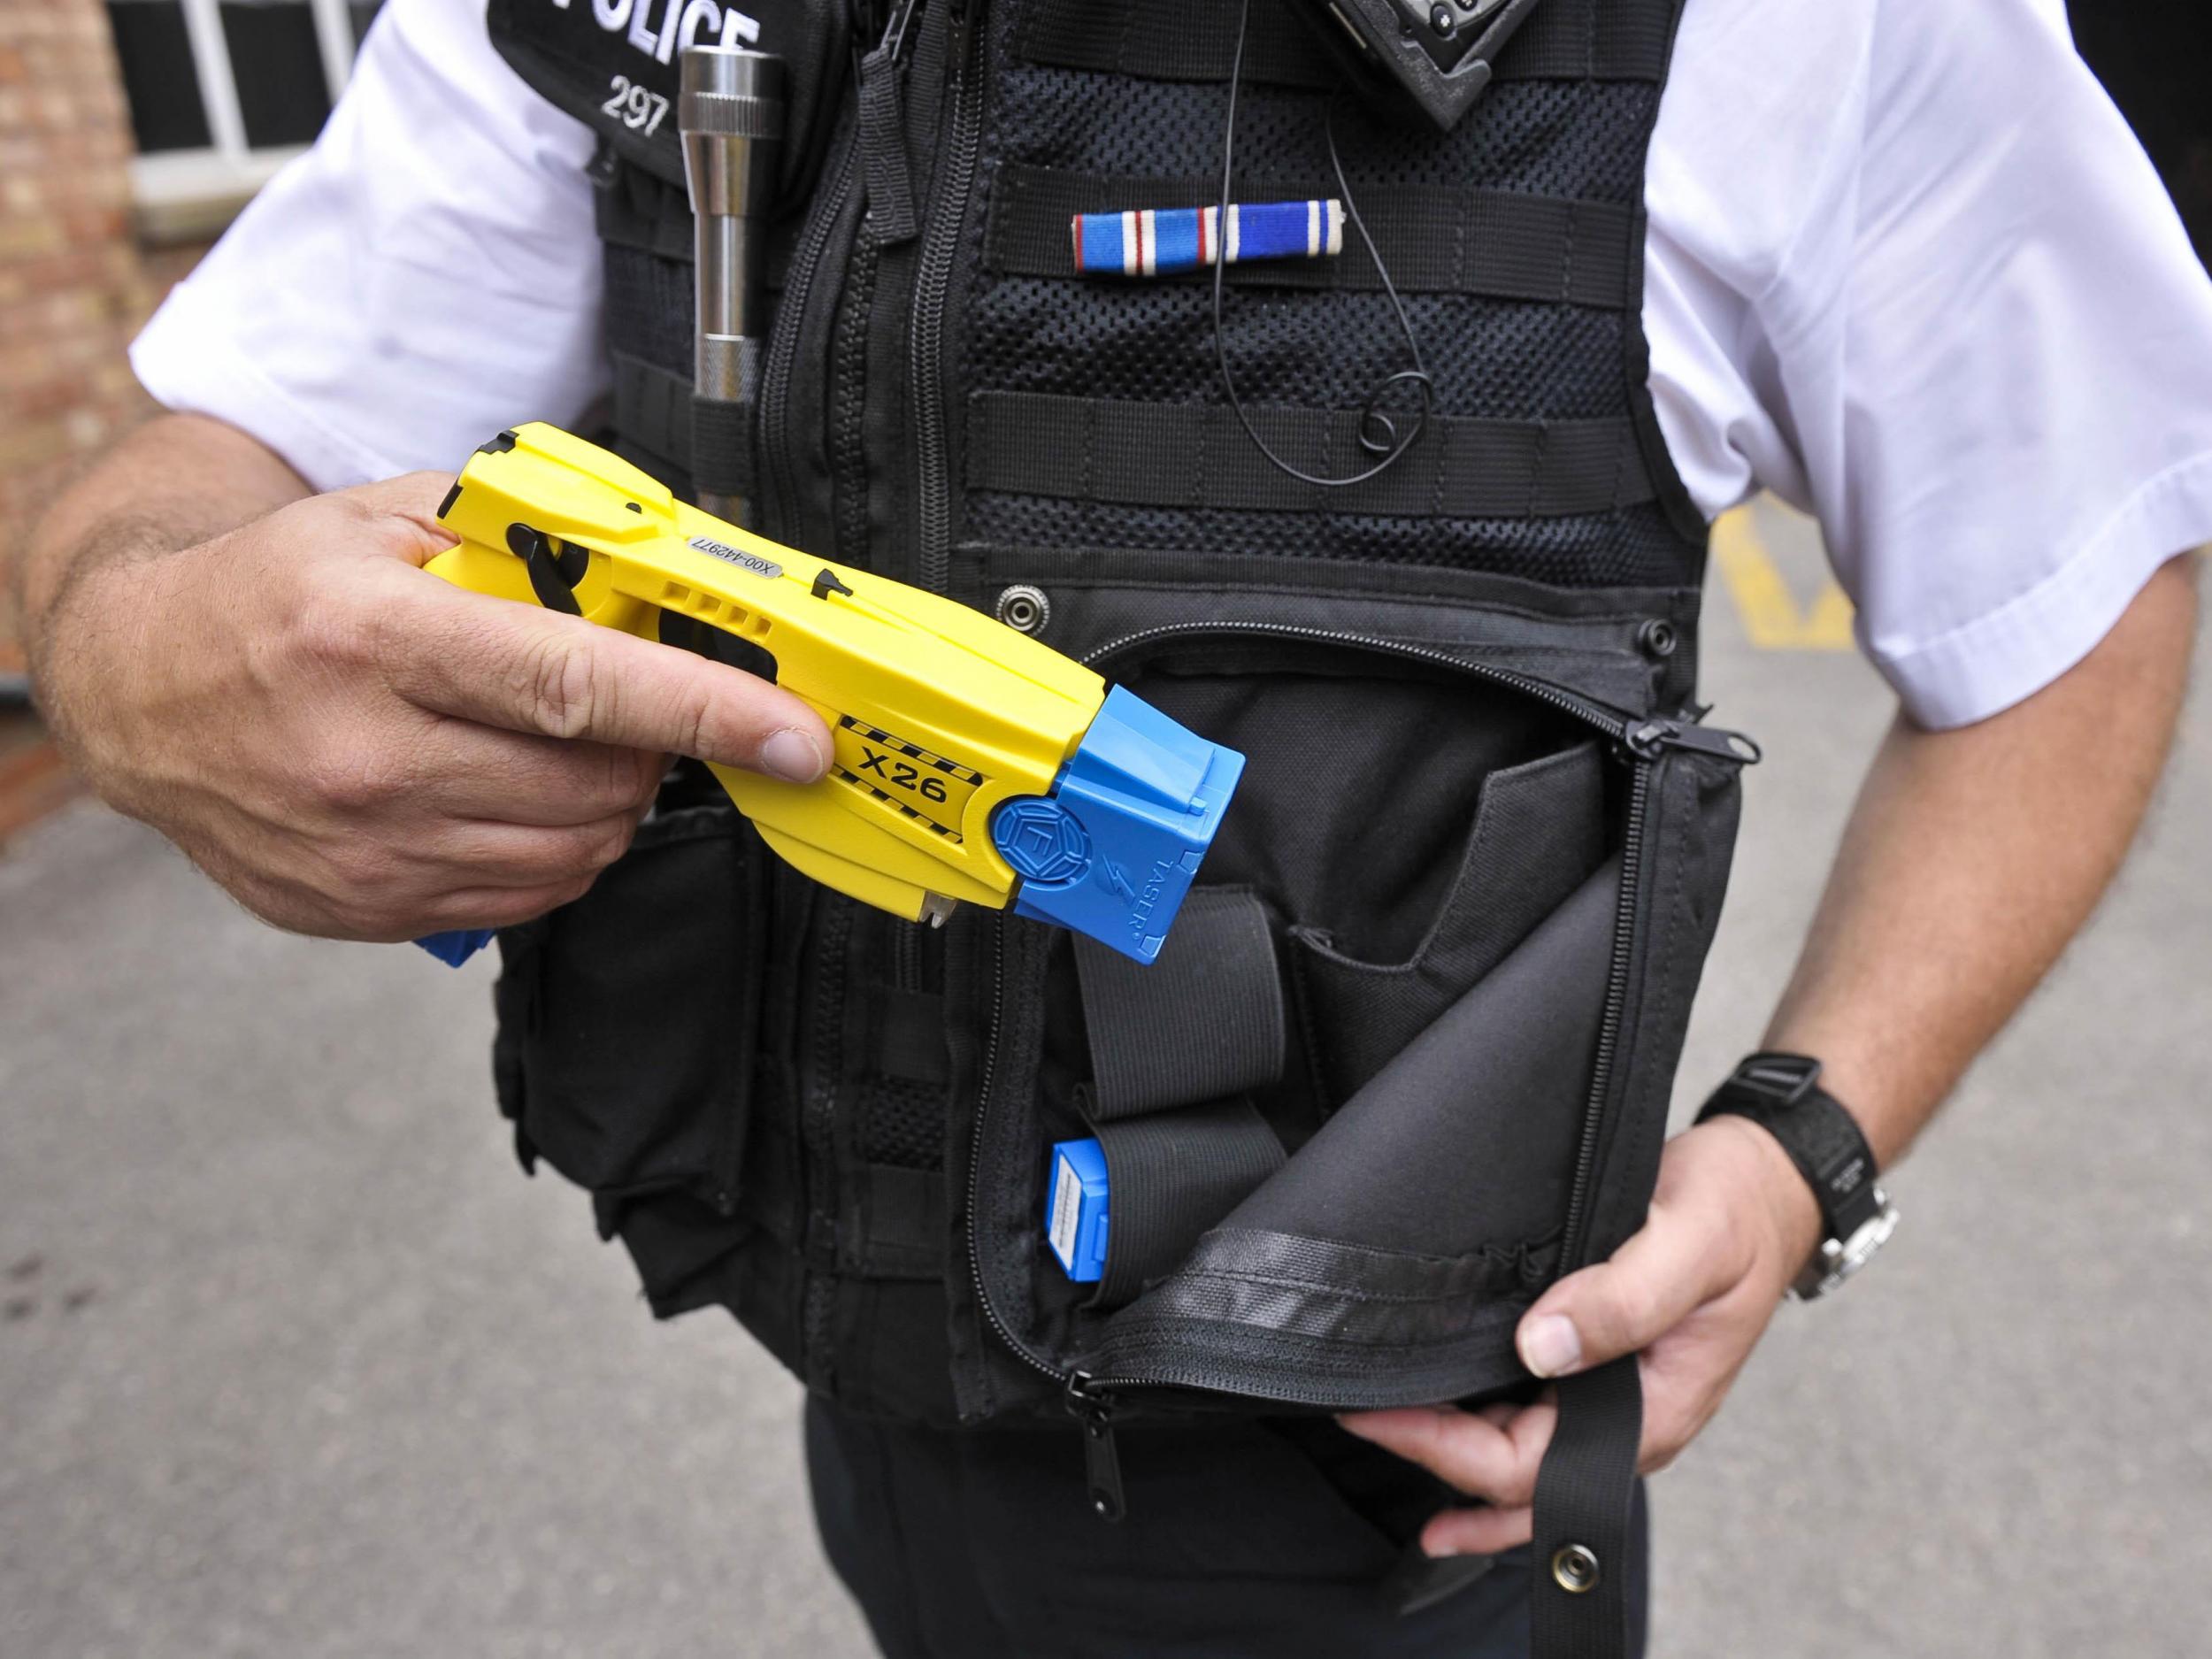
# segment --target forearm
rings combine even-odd
[[[76,586],[104,567],[195,546],[311,494],[308,485],[272,450],[234,427],[206,417],[165,414],[131,434],[59,495],[32,533],[13,573],[24,641],[35,671],[51,643],[53,625]]]
[[[2103,641],[2076,667],[2032,698],[1971,727],[1931,733],[1899,719],[1862,787],[1804,951],[1768,1032],[1768,1047],[1820,1056],[1826,1085],[1858,1118],[1882,1165],[1894,1164],[1975,1057],[2027,997],[2091,912],[2127,850],[2163,766],[2185,690],[2196,616],[2193,560],[2175,559],[2156,574]]]
[[[273,451],[236,428],[206,417],[161,416],[127,436],[57,499],[25,546],[13,574],[22,639],[41,706],[64,745],[84,764],[85,717],[96,700],[113,690],[109,674],[73,673],[88,634],[143,626],[135,607],[103,595],[105,580],[120,568],[202,544],[311,493],[307,484]],[[119,656],[127,663],[139,654],[127,649]]]

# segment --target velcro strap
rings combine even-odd
[[[927,1278],[942,1273],[948,1245],[944,1176],[941,1173],[872,1163],[854,1168],[843,1186],[845,1200],[837,1232],[840,1265],[869,1278]]]
[[[950,1075],[941,995],[888,987],[879,994],[878,1069],[882,1076],[943,1084]]]
[[[1182,1263],[1205,1233],[1286,1161],[1281,1143],[1250,1102],[1239,1099],[1098,1124],[1097,1134],[1107,1161],[1111,1209],[1105,1271],[1094,1299],[1099,1307],[1122,1307]]]
[[[625,442],[659,457],[680,472],[689,472],[692,455],[692,383],[687,377],[677,375],[628,353],[612,354],[614,426]]]
[[[1333,490],[1301,483],[1270,464],[1225,404],[1159,404],[1031,393],[983,392],[968,401],[966,483],[971,489],[1139,505],[1335,512],[1425,518],[1545,518],[1607,511],[1654,499],[1654,490],[1632,421],[1625,418],[1543,422],[1432,416],[1424,434],[1397,465],[1366,482]],[[1340,477],[1373,465],[1357,440],[1359,411],[1262,407],[1247,409],[1253,426],[1277,455],[1315,473]]]
[[[1559,1382],[1557,1424],[1540,1469],[1534,1496],[1534,1555],[1532,1595],[1532,1659],[1624,1659],[1633,1650],[1629,1626],[1636,1467],[1640,1440],[1642,1401],[1637,1357],[1632,1354]]]
[[[1130,0],[1110,6],[1095,0],[1038,0],[1025,10],[1015,43],[1018,55],[1032,64],[1171,81],[1226,81],[1237,43],[1238,0]],[[1671,24],[1670,0],[1545,0],[1517,31],[1494,65],[1494,81],[1597,79],[1661,81],[1666,73]],[[1288,4],[1257,0],[1245,53],[1244,76],[1255,82],[1314,88],[1334,88],[1342,76],[1307,23],[1294,16]]]
[[[1168,1108],[1214,1101],[1267,1087],[1281,1076],[1285,1050],[1285,1011],[1271,930],[1260,899],[1246,888],[1200,887],[1191,891],[1157,959],[1143,966],[1095,941],[1078,935],[1073,941],[1093,1064],[1093,1116],[1102,1125]]]
[[[750,498],[755,493],[752,441],[755,407],[750,402],[727,402],[692,398],[689,404],[691,439],[689,449],[693,462],[690,470],[694,488],[700,493]]]
[[[1446,185],[1363,186],[1359,195],[1361,218],[1400,291],[1474,293],[1496,297],[1623,309],[1629,299],[1637,230],[1633,211],[1624,204]],[[995,186],[985,259],[992,269],[1018,276],[1072,277],[1078,273],[1067,227],[1074,215],[1216,205],[1220,182],[1196,175],[1161,178],[1090,173],[1010,163],[1000,168]],[[1359,238],[1348,236],[1338,257],[1231,265],[1226,280],[1245,285],[1380,291],[1382,276]],[[1333,187],[1321,180],[1267,177],[1240,180],[1240,200],[1298,200],[1331,195]],[[1207,271],[1185,274],[1210,281]]]
[[[1016,53],[1025,61],[1044,65],[1170,81],[1226,81],[1235,50],[1239,12],[1233,0],[1127,0],[1122,4],[1100,4],[1097,0],[1046,0],[1025,7],[1016,37]],[[1333,87],[1340,77],[1325,50],[1287,8],[1259,0],[1245,54],[1244,75],[1255,82],[1315,88]]]
[[[694,398],[691,380],[628,353],[612,353],[614,425],[623,442],[664,461],[676,471],[690,476],[695,490],[745,497],[754,495],[753,407],[749,403],[703,401]]]

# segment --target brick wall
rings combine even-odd
[[[12,559],[42,504],[75,469],[150,409],[123,358],[123,347],[156,298],[156,282],[132,239],[127,165],[133,143],[104,8],[99,0],[0,0],[0,559]],[[0,672],[20,669],[12,618],[0,581]]]

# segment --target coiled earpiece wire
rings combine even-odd
[[[1252,0],[1241,0],[1225,130],[1217,223],[1220,248],[1213,265],[1212,328],[1220,376],[1230,405],[1250,441],[1273,466],[1295,480],[1323,488],[1344,488],[1373,480],[1397,463],[1421,436],[1434,404],[1434,382],[1426,370],[1409,311],[1360,213],[1346,177],[1334,134],[1334,117],[1340,93],[1332,95],[1324,120],[1327,155],[1345,211],[1374,265],[1405,338],[1413,365],[1389,374],[1376,385],[1362,407],[1356,434],[1362,449],[1379,457],[1363,470],[1337,478],[1310,473],[1279,457],[1256,429],[1237,389],[1229,362],[1223,324],[1226,265],[1225,244],[1231,204],[1236,122]],[[1382,401],[1402,384],[1414,387],[1419,398],[1407,430],[1401,435],[1398,420],[1381,407]]]

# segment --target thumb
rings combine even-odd
[[[1555,1378],[1580,1371],[1647,1347],[1741,1277],[1741,1265],[1724,1226],[1724,1212],[1707,1206],[1670,1209],[1654,1205],[1646,1225],[1608,1261],[1571,1274],[1550,1288],[1522,1317],[1516,1343],[1524,1363],[1538,1377]]]
[[[334,492],[327,500],[345,502],[367,519],[386,552],[420,566],[457,543],[457,536],[438,521],[438,513],[456,480],[452,473],[422,470]]]

